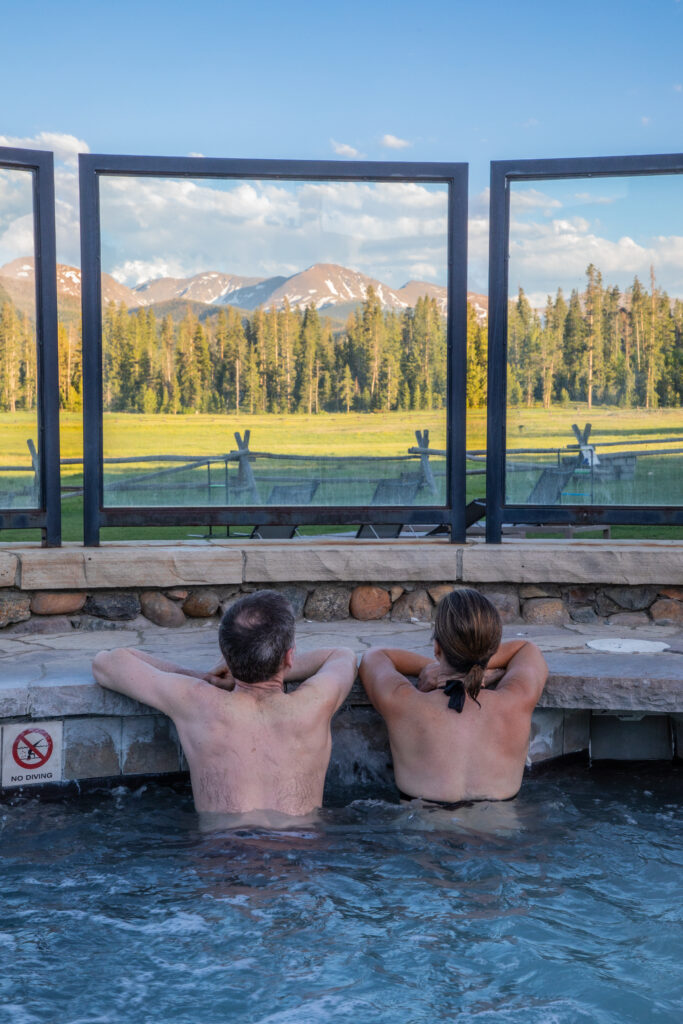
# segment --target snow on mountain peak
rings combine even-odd
[[[333,263],[317,263],[287,277],[275,276],[268,278],[250,277],[216,271],[204,271],[187,278],[162,277],[144,282],[131,289],[120,283],[108,274],[102,274],[102,295],[104,303],[115,301],[131,309],[176,300],[194,301],[209,305],[231,305],[247,310],[254,310],[260,307],[282,309],[287,305],[292,309],[303,309],[312,306],[320,310],[342,306],[347,308],[367,300],[371,286],[382,308],[399,312],[414,306],[419,298],[426,296],[433,298],[443,315],[447,309],[447,288],[430,282],[410,280],[398,289],[356,270]],[[80,298],[81,272],[79,268],[57,264],[58,291],[61,297]],[[0,268],[0,277],[7,282],[29,281],[34,275],[34,260],[30,257],[20,257]],[[479,321],[485,320],[487,313],[487,297],[473,293],[467,293]]]

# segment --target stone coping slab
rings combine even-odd
[[[216,626],[204,623],[174,631],[139,621],[120,628],[92,633],[61,633],[0,638],[0,718],[4,719],[155,714],[153,710],[94,684],[89,666],[97,650],[132,645],[174,662],[208,670],[218,661]],[[532,640],[544,651],[550,670],[549,680],[539,706],[543,708],[660,713],[683,713],[683,631],[674,627],[650,627],[617,630],[613,627],[570,624],[562,627],[512,625],[504,630],[505,639],[524,638]],[[379,621],[363,622],[349,619],[337,622],[298,622],[297,646],[300,650],[338,645],[350,646],[359,654],[373,646],[401,647],[424,653],[432,652],[430,625]],[[585,646],[592,638],[618,636],[662,639],[670,648],[660,654],[632,655],[596,652]],[[357,681],[347,703],[352,706],[367,705],[367,697]]]
[[[0,552],[0,586],[17,586],[26,591],[217,585],[248,583],[434,581],[481,583],[522,583],[549,582],[571,584],[683,585],[683,541],[524,540],[505,540],[499,545],[489,545],[477,540],[462,545],[450,544],[445,537],[378,540],[301,538],[286,542],[205,539],[174,542],[110,542],[96,549],[72,543],[53,549],[24,544],[8,544]]]

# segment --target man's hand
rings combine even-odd
[[[215,667],[207,673],[202,676],[205,681],[221,689],[232,691],[235,686],[235,681],[224,659],[221,659]]]

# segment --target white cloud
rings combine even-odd
[[[683,92],[683,84],[679,83],[675,83],[673,87],[674,91],[679,92]]]
[[[682,295],[681,276],[683,272],[683,237],[675,235],[654,237],[640,241],[627,234],[614,241],[600,236],[584,218],[576,217],[569,219],[556,219],[549,223],[512,224],[510,248],[509,281],[510,291],[514,294],[519,286],[534,294],[554,294],[560,285],[567,292],[575,286],[581,290],[585,287],[585,269],[591,261],[601,271],[606,285],[617,285],[622,289],[629,287],[636,275],[643,281],[648,281],[650,264],[654,266],[658,284],[673,296]]]
[[[513,187],[510,192],[510,205],[511,211],[518,213],[535,209],[541,209],[547,212],[562,207],[562,203],[559,199],[551,197],[536,189],[532,188],[517,189]]]
[[[392,134],[384,134],[380,140],[380,144],[384,147],[398,150],[411,147],[412,146],[412,142],[398,137]]]
[[[596,195],[586,192],[574,193],[573,199],[581,204],[604,205],[613,204],[616,200],[615,196]]]
[[[349,158],[358,158],[361,156],[360,152],[349,144],[338,142],[333,139],[330,139],[330,143],[334,151],[337,155]]]
[[[418,280],[433,281],[438,273],[436,266],[432,263],[420,261],[416,261],[409,268],[410,279]]]
[[[77,168],[78,154],[82,152],[87,154],[90,150],[88,144],[72,135],[54,132],[41,132],[34,136],[28,137],[16,137],[0,135],[0,146],[53,151],[56,162],[61,162]]]
[[[641,119],[641,125],[646,126],[650,124],[651,120],[652,119],[648,116],[642,116]]]
[[[22,256],[33,255],[34,249],[33,214],[28,214],[14,218],[0,235],[0,266]]]
[[[191,158],[204,158],[204,154],[199,152],[190,152],[186,155]]]
[[[480,212],[484,211],[488,214],[490,199],[490,189],[487,185],[480,193],[473,197],[470,197],[470,201],[469,205],[470,211],[475,210]]]
[[[129,260],[111,270],[111,275],[118,281],[131,287],[144,282],[164,277],[181,278],[185,276],[181,262],[159,258],[159,259],[146,261],[140,260]]]
[[[58,262],[77,266],[80,262],[78,195],[78,153],[89,152],[89,144],[72,135],[54,132],[41,132],[31,137],[0,136],[0,146],[28,149],[51,150],[55,157],[56,230]],[[30,256],[34,252],[31,173],[7,169],[0,172],[0,266],[20,256]]]
[[[540,123],[538,119],[532,117],[525,120],[527,121],[522,122],[521,127],[526,128],[533,128],[538,127]]]
[[[398,286],[404,282],[416,260],[442,269],[435,275],[440,284],[445,278],[446,252],[447,189],[440,187],[395,182],[280,182],[252,181],[218,183],[214,180],[101,176],[101,214],[103,267],[127,284],[137,284],[148,275],[188,276],[207,269],[253,276],[287,274],[320,261],[347,265]]]

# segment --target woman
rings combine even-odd
[[[547,676],[547,665],[536,645],[525,641],[501,643],[502,625],[497,610],[486,597],[471,588],[460,588],[444,596],[436,608],[434,630],[434,659],[403,650],[372,649],[363,656],[359,672],[370,700],[386,721],[393,757],[396,782],[402,796],[449,804],[472,800],[501,800],[513,798],[520,788],[526,759],[532,713],[541,695]],[[406,677],[418,677],[417,687]]]

